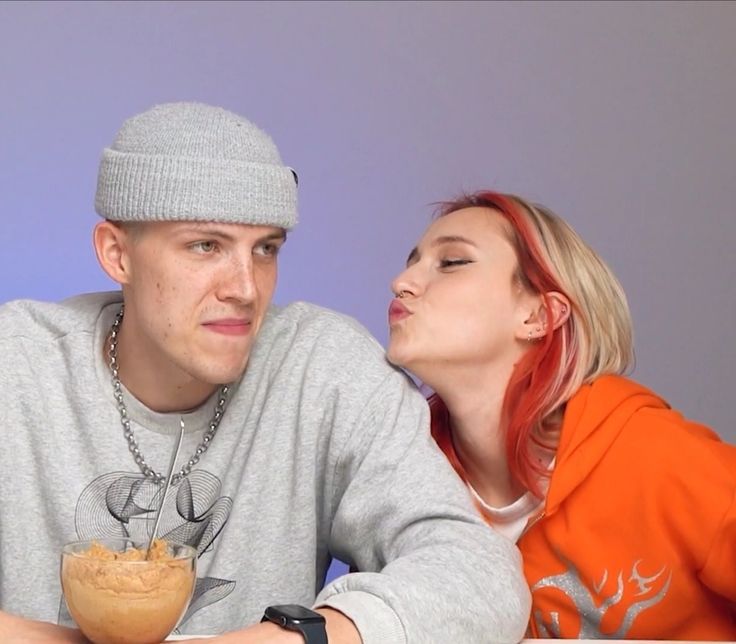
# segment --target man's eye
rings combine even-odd
[[[440,268],[448,268],[452,267],[459,266],[471,263],[471,260],[465,259],[454,258],[450,259],[443,259],[439,261]]]
[[[279,251],[279,245],[271,243],[267,243],[265,244],[261,244],[255,247],[254,252],[259,255],[269,257],[276,256]]]
[[[216,243],[213,241],[198,241],[189,247],[196,251],[203,254],[207,254],[211,253],[216,250]]]

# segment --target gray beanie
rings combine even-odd
[[[99,215],[113,221],[209,221],[277,226],[288,229],[296,225],[296,174],[282,163],[276,146],[267,134],[245,119],[227,110],[198,103],[171,103],[157,106],[124,122],[111,147],[104,150],[99,169],[95,208]]]

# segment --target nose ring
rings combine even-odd
[[[406,291],[404,290],[403,290],[399,292],[396,297],[399,299],[403,299],[406,295]]]

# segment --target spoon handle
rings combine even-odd
[[[183,417],[180,417],[180,430],[170,462],[167,474],[164,488],[156,515],[156,517],[152,533],[149,541],[146,555],[146,559],[150,558],[151,549],[157,534],[162,512],[166,497],[172,481],[175,465],[178,457],[184,434],[184,424]]]

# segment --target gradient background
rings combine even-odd
[[[433,202],[480,186],[512,191],[542,202],[563,215],[611,265],[627,290],[635,322],[638,364],[634,376],[656,390],[686,414],[714,427],[727,440],[736,442],[732,411],[736,360],[736,272],[734,268],[736,161],[734,122],[736,111],[736,3],[629,3],[301,2],[272,3],[165,2],[1,3],[0,14],[0,302],[19,297],[58,299],[80,292],[113,288],[96,264],[92,249],[93,200],[99,155],[125,119],[159,102],[193,99],[220,105],[247,116],[274,136],[285,161],[299,172],[301,222],[283,252],[277,302],[307,299],[356,316],[384,343],[390,280],[429,221]]]

